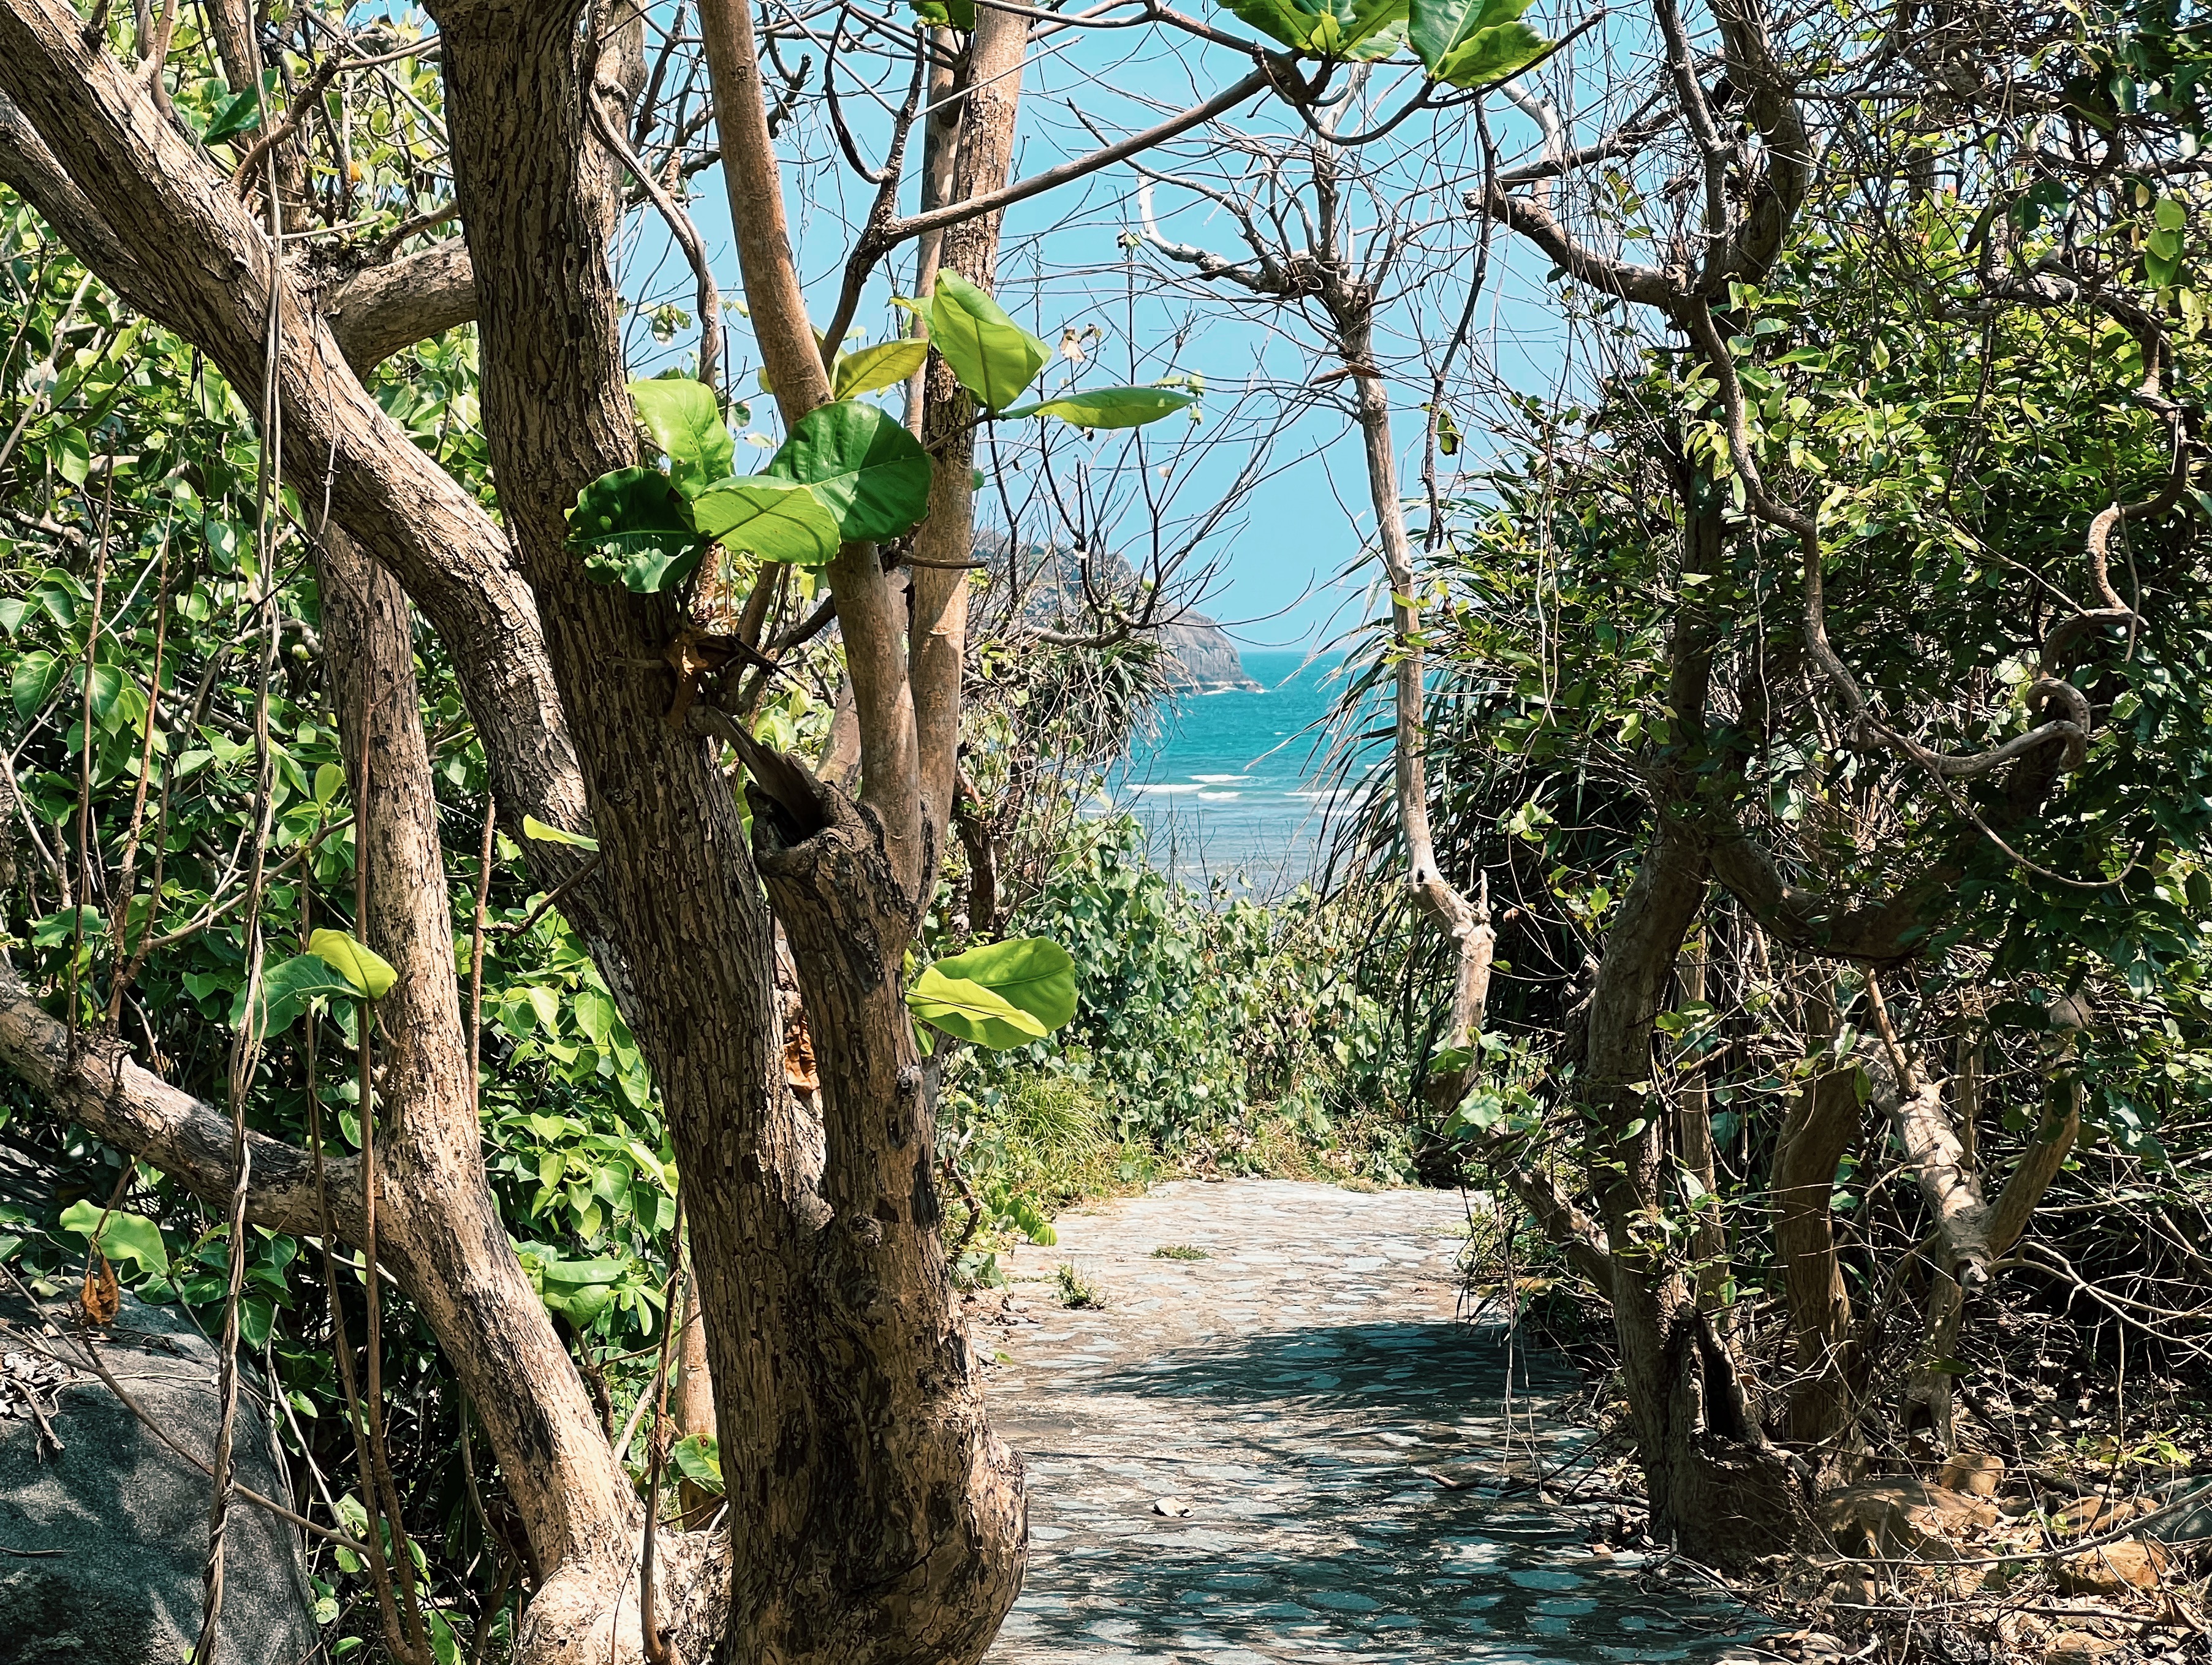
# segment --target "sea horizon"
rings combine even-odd
[[[1295,648],[1239,648],[1244,671],[1260,688],[1182,689],[1164,701],[1155,733],[1133,745],[1130,757],[1109,774],[1104,791],[1114,809],[1132,812],[1146,830],[1152,859],[1200,890],[1221,880],[1235,893],[1272,898],[1312,879],[1328,837],[1363,790],[1357,779],[1338,782],[1329,769],[1328,720],[1344,687],[1342,653]]]

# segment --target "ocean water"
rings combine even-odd
[[[1242,662],[1262,690],[1180,694],[1162,716],[1159,732],[1109,776],[1108,793],[1115,806],[1133,811],[1147,830],[1154,859],[1200,886],[1225,879],[1237,892],[1273,896],[1310,878],[1326,840],[1358,795],[1357,781],[1335,782],[1328,769],[1328,720],[1344,685],[1337,655],[1310,659],[1305,650],[1244,650]]]

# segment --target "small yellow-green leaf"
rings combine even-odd
[[[383,998],[397,978],[394,968],[347,933],[326,928],[314,931],[309,938],[308,951],[351,985],[355,992],[373,1000]]]
[[[929,347],[926,338],[899,338],[861,349],[839,358],[833,393],[839,401],[893,386],[905,381],[925,362]]]
[[[522,824],[526,837],[536,841],[563,844],[596,852],[599,848],[596,839],[550,826],[526,815]]]

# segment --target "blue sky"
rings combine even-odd
[[[1000,271],[999,298],[1049,344],[1068,327],[1103,331],[1090,381],[1152,381],[1170,372],[1205,375],[1206,421],[1194,428],[1176,417],[1146,434],[1149,485],[1167,468],[1170,501],[1156,517],[1123,484],[1105,542],[1138,560],[1154,525],[1193,536],[1257,453],[1256,434],[1270,430],[1269,476],[1205,534],[1190,561],[1214,568],[1204,606],[1249,647],[1310,645],[1358,623],[1380,602],[1368,561],[1347,578],[1372,527],[1358,440],[1343,415],[1295,392],[1338,362],[1316,355],[1310,333],[1279,308],[1228,306],[1237,292],[1222,284],[1194,296],[1162,279],[1171,269],[1148,249],[1132,260],[1121,238],[1136,221],[1138,175],[1125,164],[1018,206],[1008,215]],[[1097,138],[1150,125],[1246,74],[1250,60],[1218,47],[1149,29],[1060,35],[1039,45],[1026,74],[1015,174],[1022,177],[1097,147]],[[792,126],[784,139],[799,159],[788,210],[817,324],[830,313],[852,225],[866,208],[865,188],[834,164],[826,125]],[[1506,383],[1548,392],[1564,368],[1562,341],[1522,258],[1498,239],[1470,363],[1494,364]],[[1429,340],[1447,336],[1464,302],[1474,234],[1447,194],[1435,196],[1441,233],[1464,246],[1461,257],[1431,263],[1425,284],[1391,310],[1401,332],[1419,319]],[[1413,194],[1466,168],[1472,130],[1465,111],[1407,124],[1417,148],[1404,161],[1378,161],[1377,187]],[[657,222],[639,222],[623,275],[625,295],[688,306],[691,281]],[[1427,386],[1408,333],[1385,364],[1405,375],[1393,390],[1401,472],[1413,490]],[[726,298],[742,295],[719,169],[697,177],[691,206]],[[1219,210],[1192,193],[1163,186],[1155,197],[1166,236],[1241,253]],[[904,316],[888,304],[896,281],[912,279],[910,245],[874,283],[855,327],[863,341],[900,331]],[[880,154],[884,106],[846,82],[845,107],[864,152]],[[757,359],[742,317],[726,317],[732,390],[748,394]],[[1232,114],[1238,131],[1295,131],[1284,106],[1261,98]],[[641,323],[632,343],[635,362],[649,368],[695,347],[689,332],[659,349]],[[1218,145],[1204,130],[1178,148],[1176,163],[1203,168]],[[1529,138],[1509,107],[1491,112],[1493,133],[1509,149]],[[1474,457],[1486,446],[1474,406],[1453,403]],[[1411,83],[1378,78],[1380,110],[1395,109]],[[767,401],[754,400],[757,422],[774,422]],[[902,95],[903,81],[881,89],[886,105]],[[1025,477],[1032,503],[1045,499]],[[1062,467],[1079,460],[1061,447]]]

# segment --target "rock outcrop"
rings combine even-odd
[[[210,1486],[206,1477],[166,1447],[90,1370],[73,1339],[43,1334],[33,1315],[11,1306],[6,1316],[65,1368],[58,1368],[23,1340],[0,1338],[0,1654],[13,1665],[141,1665],[188,1658],[201,1625]],[[258,1506],[238,1501],[228,1514],[221,1658],[266,1665],[307,1661],[318,1645],[314,1598],[297,1529]],[[116,1322],[100,1332],[99,1358],[128,1395],[181,1446],[203,1459],[211,1452],[220,1417],[215,1351],[178,1309],[147,1306],[125,1295]],[[265,1497],[289,1499],[267,1408],[253,1381],[242,1381],[234,1436],[238,1482]]]

